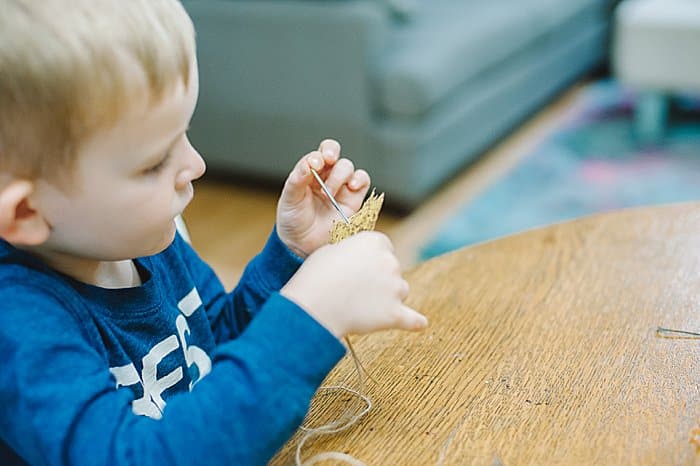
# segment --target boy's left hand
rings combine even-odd
[[[356,170],[351,160],[340,158],[340,145],[336,140],[327,139],[321,143],[318,150],[309,153],[300,159],[286,180],[277,208],[276,223],[279,237],[293,252],[304,258],[320,247],[328,243],[331,229],[334,221],[343,221],[323,191],[311,172],[310,167],[313,167],[324,181],[345,214],[348,218],[360,208],[370,185],[370,178],[367,172],[361,169]]]

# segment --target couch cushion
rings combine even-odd
[[[556,27],[578,16],[583,12],[592,8],[596,8],[602,12],[609,9],[610,0],[569,0],[565,1],[557,0],[528,0],[528,4],[535,17],[535,19],[547,27]]]
[[[384,114],[402,118],[420,116],[456,88],[486,69],[523,50],[558,24],[573,16],[588,4],[599,3],[606,0],[493,0],[486,2],[479,0],[435,0],[431,2],[419,2],[419,11],[414,12],[408,22],[395,25],[389,36],[386,48],[378,57],[373,76],[379,110]]]

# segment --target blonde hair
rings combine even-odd
[[[28,178],[50,178],[57,174],[71,173],[79,146],[89,135],[114,123],[121,115],[135,94],[134,76],[129,76],[124,65],[130,61],[137,64],[143,72],[151,99],[155,102],[181,78],[186,86],[195,51],[193,24],[178,0],[3,0],[0,22],[0,172]]]

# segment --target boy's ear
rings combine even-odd
[[[0,237],[12,244],[32,246],[41,244],[47,240],[50,232],[50,227],[38,210],[34,208],[31,197],[36,185],[29,180],[14,179],[0,188]]]

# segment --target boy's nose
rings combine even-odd
[[[204,174],[206,170],[206,164],[202,157],[197,150],[192,147],[192,159],[193,157],[192,166],[193,164],[192,172],[193,180],[200,178]]]
[[[176,185],[177,189],[181,189],[188,185],[190,182],[199,178],[205,173],[206,165],[203,159],[194,147],[190,144],[188,139],[187,143],[188,145],[185,164],[183,169],[178,174],[176,180]]]

